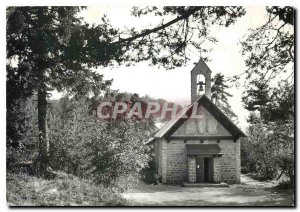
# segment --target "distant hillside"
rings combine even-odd
[[[168,108],[175,108],[176,106],[176,114],[180,111],[182,110],[182,106],[174,103],[175,102],[170,102],[164,99],[158,98],[158,99],[151,97],[147,95],[141,97],[137,94],[136,93],[132,94],[132,93],[123,92],[121,93],[111,94],[110,96],[106,96],[101,99],[97,100],[94,100],[93,107],[95,109],[103,102],[109,101],[110,102],[125,102],[128,106],[128,113],[130,109],[137,102],[141,104],[142,114],[144,119],[148,106],[149,102],[155,102],[159,103],[160,107],[159,111],[155,113],[150,114],[150,118],[154,120],[155,124],[164,123],[168,121],[172,118],[172,111],[167,111],[165,115],[165,116],[162,117],[163,111],[163,107]]]

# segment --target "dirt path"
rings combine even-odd
[[[146,206],[293,206],[293,195],[291,191],[283,193],[275,191],[272,187],[276,184],[272,182],[260,182],[246,176],[242,176],[242,183],[238,185],[232,185],[228,188],[188,188],[179,186],[167,185],[147,185],[143,183],[140,183],[139,187],[131,190],[125,194],[122,195],[134,204]]]

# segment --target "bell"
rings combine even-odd
[[[200,92],[204,91],[203,86],[204,85],[200,84],[199,89]]]

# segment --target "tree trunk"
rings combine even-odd
[[[279,176],[278,176],[276,180],[278,181],[281,177],[283,173],[284,173],[286,168],[284,167],[282,171]]]
[[[38,118],[39,138],[39,167],[40,169],[39,174],[43,177],[47,177],[48,157],[47,146],[46,127],[47,104],[46,94],[46,90],[44,82],[39,81],[42,85],[38,90]]]

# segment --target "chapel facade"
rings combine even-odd
[[[191,104],[185,108],[152,136],[146,143],[147,145],[154,144],[156,169],[162,183],[178,184],[185,183],[218,183],[222,182],[229,183],[240,183],[241,168],[240,143],[240,138],[246,136],[211,100],[211,71],[202,58],[191,71]],[[196,106],[198,117],[196,118],[190,117],[194,106]]]

